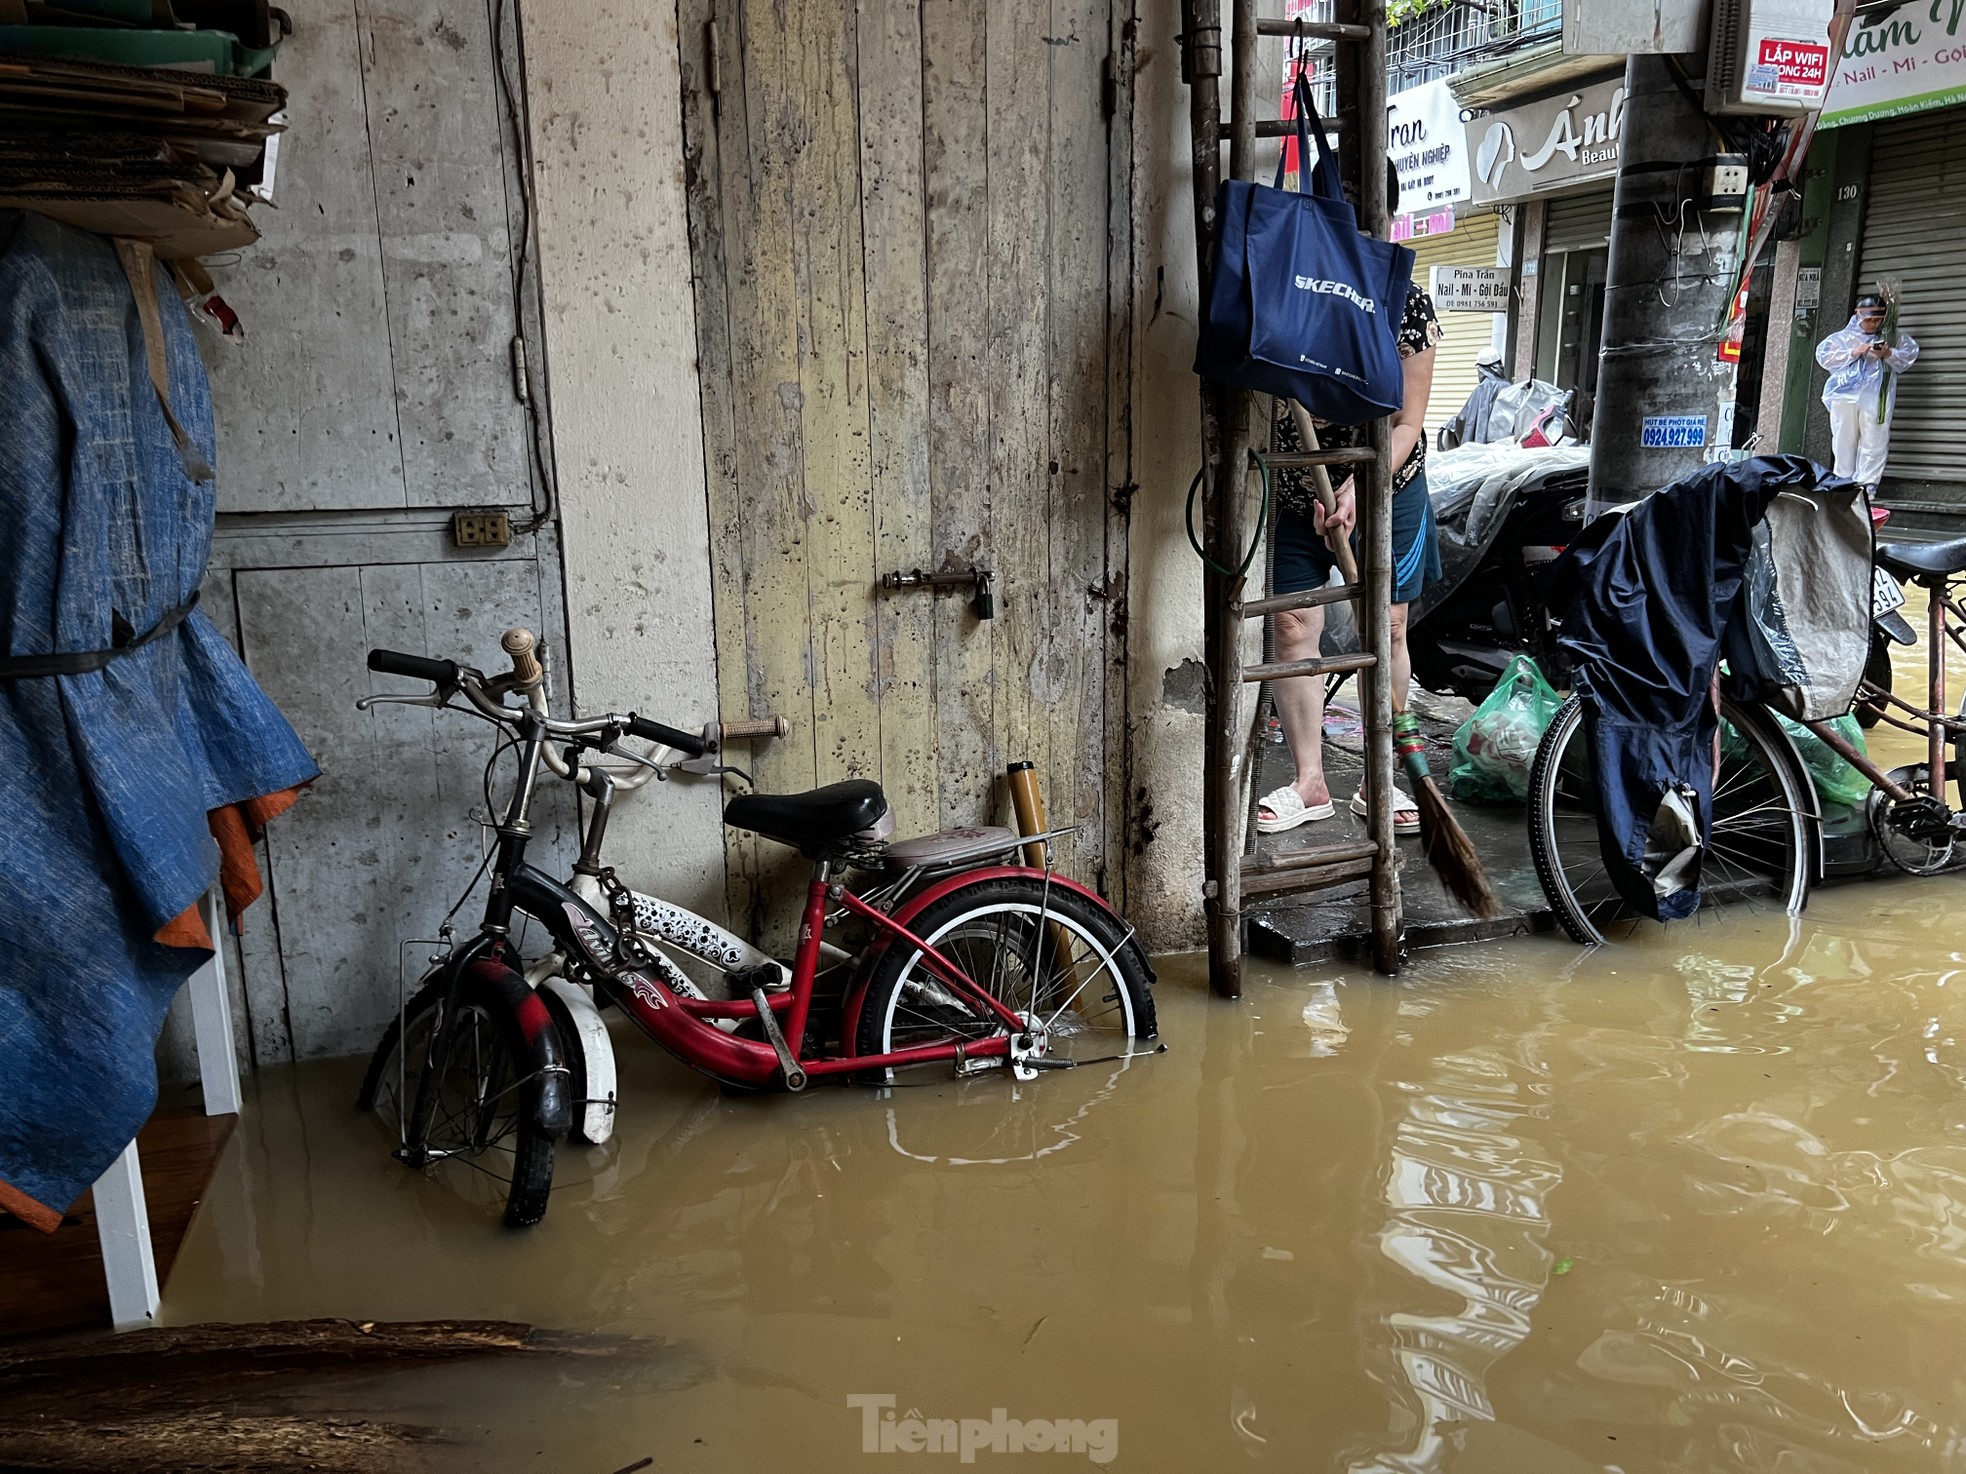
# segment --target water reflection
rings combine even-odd
[[[1453,1427],[1467,1420],[1490,1421],[1496,1416],[1484,1384],[1488,1369],[1530,1336],[1533,1314],[1555,1262],[1548,1248],[1548,1195],[1562,1181],[1562,1171],[1523,1128],[1546,1110],[1531,1086],[1547,1079],[1547,1071],[1493,1051],[1447,1054],[1434,1062],[1424,1082],[1398,1084],[1408,1101],[1396,1125],[1383,1193],[1389,1216],[1377,1238],[1382,1253],[1420,1284],[1444,1295],[1448,1308],[1438,1314],[1398,1308],[1383,1315],[1384,1347],[1392,1365],[1375,1372],[1412,1433],[1347,1462],[1357,1472],[1438,1470],[1452,1448]]]

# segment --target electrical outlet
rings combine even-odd
[[[503,548],[509,546],[512,536],[509,515],[503,512],[456,512],[453,517],[452,530],[455,544],[461,548]]]
[[[1706,208],[1717,211],[1742,210],[1745,206],[1750,180],[1745,161],[1736,155],[1721,155],[1713,160],[1706,174]]]

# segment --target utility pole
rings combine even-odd
[[[1721,403],[1731,400],[1731,371],[1717,359],[1717,349],[1734,288],[1739,209],[1717,214],[1707,206],[1707,182],[1717,146],[1700,103],[1704,57],[1681,57],[1696,74],[1682,92],[1664,55],[1633,54],[1628,58],[1621,152],[1608,260],[1600,367],[1591,432],[1590,513],[1639,498],[1700,467],[1721,428]]]

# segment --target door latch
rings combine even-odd
[[[912,588],[940,589],[945,588],[968,588],[972,590],[971,606],[977,620],[994,619],[994,572],[983,568],[970,568],[931,573],[919,569],[885,574],[880,578],[880,589],[889,592]]]

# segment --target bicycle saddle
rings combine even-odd
[[[1966,537],[1947,541],[1915,544],[1899,543],[1881,543],[1877,545],[1876,558],[1877,564],[1899,578],[1953,574],[1966,571]]]
[[[732,827],[756,833],[795,847],[810,855],[857,835],[876,840],[884,835],[872,832],[885,819],[892,828],[886,796],[877,782],[862,779],[839,782],[803,793],[780,795],[748,794],[731,799],[724,812],[724,822]]]

